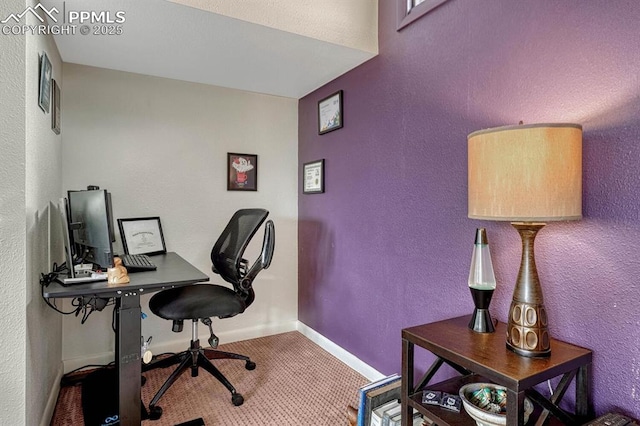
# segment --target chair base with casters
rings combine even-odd
[[[210,360],[215,359],[235,359],[245,361],[245,368],[248,370],[255,370],[256,364],[250,358],[244,355],[222,351],[215,349],[203,348],[197,338],[197,320],[192,320],[192,338],[189,349],[180,353],[159,360],[145,367],[143,370],[146,371],[157,368],[165,368],[178,364],[178,366],[166,380],[162,386],[154,396],[149,405],[149,419],[156,420],[160,418],[162,414],[162,408],[157,405],[158,401],[178,378],[189,369],[191,369],[191,377],[198,377],[199,367],[211,374],[227,388],[231,394],[231,398],[233,405],[238,406],[242,405],[244,401],[243,396],[239,393],[222,373],[212,364]]]
[[[240,314],[256,299],[252,284],[259,271],[269,268],[273,255],[275,242],[275,229],[272,220],[265,222],[265,233],[261,251],[257,260],[251,265],[242,255],[252,237],[265,220],[269,212],[263,209],[243,209],[235,213],[216,242],[211,252],[212,271],[234,287],[209,284],[200,284],[163,290],[155,294],[149,301],[149,308],[158,317],[173,321],[173,332],[181,332],[184,320],[192,320],[192,336],[189,349],[179,354],[160,360],[145,368],[145,370],[179,364],[153,398],[149,406],[151,419],[157,419],[162,415],[162,409],[156,405],[160,399],[176,380],[190,367],[192,377],[197,376],[200,367],[211,374],[225,386],[231,394],[232,403],[236,406],[243,404],[244,399],[221,372],[211,363],[209,359],[235,359],[245,361],[245,369],[254,370],[256,366],[247,356],[215,350],[219,340],[213,332],[211,318],[215,317],[224,319]],[[209,344],[215,349],[205,349],[201,347],[197,333],[197,325],[200,320],[210,329]]]

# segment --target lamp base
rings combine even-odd
[[[488,310],[484,309],[475,309],[469,323],[469,328],[475,332],[482,333],[491,333],[495,331],[493,321]]]
[[[495,331],[494,324],[489,312],[488,309],[492,296],[494,290],[482,290],[474,288],[470,288],[471,293],[474,301],[475,307],[474,311],[468,326],[473,331],[481,333],[491,333]]]
[[[506,341],[506,347],[521,356],[530,357],[547,357],[551,354],[547,315],[543,302],[542,290],[536,268],[534,256],[534,240],[537,233],[545,224],[539,223],[511,223],[519,232],[522,239],[522,256],[520,268],[509,312]]]
[[[547,317],[544,305],[513,301],[509,310],[508,334],[506,343],[508,348],[519,355],[527,357],[548,357],[551,352]]]

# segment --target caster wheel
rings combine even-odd
[[[248,370],[254,370],[256,367],[256,363],[251,361],[247,361],[245,367]]]
[[[152,420],[159,420],[162,415],[163,411],[161,407],[157,406],[150,406],[149,409],[149,419]]]
[[[240,394],[236,393],[232,395],[232,402],[234,406],[239,406],[243,404],[244,400],[243,396]]]

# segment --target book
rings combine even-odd
[[[371,426],[371,417],[374,409],[390,401],[400,399],[401,383],[401,378],[397,377],[381,387],[372,389],[366,392],[365,411],[364,426]]]
[[[359,389],[359,398],[358,417],[357,426],[369,426],[365,424],[365,411],[368,407],[370,411],[370,409],[366,403],[367,401],[366,394],[367,392],[381,387],[390,382],[394,380],[400,380],[400,376],[398,374],[394,374],[383,378],[365,385]]]
[[[397,406],[400,406],[400,402],[396,399],[394,399],[379,406],[374,409],[371,416],[370,426],[382,426],[382,422],[385,412]]]
[[[422,416],[419,412],[415,412],[413,416],[413,426],[422,426],[423,422],[423,418]],[[401,413],[398,413],[398,414],[391,418],[390,421],[389,426],[401,426],[402,422],[401,421],[401,417],[402,419]]]
[[[382,424],[382,426],[390,426],[391,420],[393,418],[401,413],[401,406],[399,403],[398,405],[388,410],[383,413]]]

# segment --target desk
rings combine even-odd
[[[591,400],[591,372],[592,354],[590,350],[551,338],[551,355],[546,358],[523,358],[505,347],[506,324],[498,323],[494,333],[476,333],[468,328],[469,316],[455,318],[409,328],[402,329],[402,383],[401,398],[403,426],[410,424],[412,409],[416,409],[439,426],[476,424],[464,411],[457,413],[439,407],[422,404],[422,389],[439,390],[456,395],[461,386],[470,381],[488,381],[507,387],[507,403],[506,424],[510,426],[523,425],[523,405],[525,394],[541,407],[542,411],[537,417],[536,426],[542,425],[551,413],[553,417],[549,418],[551,424],[581,424],[594,416]],[[431,352],[438,358],[414,388],[414,348],[415,344]],[[575,413],[571,415],[560,408],[558,404],[575,377]],[[463,376],[430,385],[430,380],[445,362]],[[549,400],[532,387],[559,375],[563,376]]]
[[[44,289],[43,295],[47,298],[72,298],[84,296],[95,296],[116,299],[116,345],[115,350],[118,373],[120,426],[139,426],[141,422],[140,392],[142,371],[140,338],[141,334],[141,318],[140,295],[178,286],[185,286],[200,282],[208,281],[210,278],[174,252],[151,257],[158,268],[154,271],[138,272],[130,274],[130,284],[108,284],[106,281],[67,286],[54,282]]]

